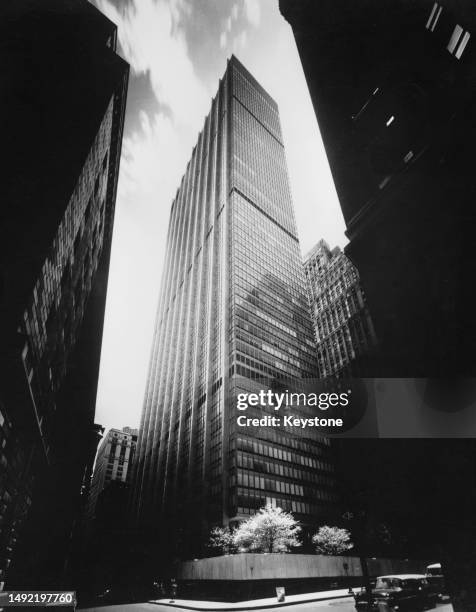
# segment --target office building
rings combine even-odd
[[[3,133],[5,160],[0,227],[0,274],[2,297],[0,304],[0,403],[2,430],[2,476],[0,486],[3,543],[0,553],[0,573],[8,569],[7,586],[44,587],[57,585],[70,547],[71,528],[81,507],[81,490],[87,484],[91,463],[100,436],[94,418],[98,372],[129,66],[116,54],[116,27],[86,0],[33,0],[10,3],[2,8],[1,33],[5,67],[2,115],[8,118]]]
[[[198,554],[205,543],[212,525],[228,525],[240,520],[267,504],[284,507],[304,521],[328,514],[335,501],[333,468],[328,441],[270,428],[241,428],[237,426],[236,394],[266,388],[283,380],[308,378],[316,375],[315,347],[292,204],[277,104],[235,57],[231,57],[172,205],[163,278],[139,436],[132,507],[135,523],[148,531],[168,531],[180,555]]]
[[[281,11],[292,26],[347,227],[350,243],[345,252],[359,270],[381,350],[378,369],[392,376],[475,375],[476,325],[472,310],[471,285],[467,280],[475,275],[474,240],[476,220],[473,203],[474,179],[472,152],[476,130],[474,96],[476,56],[473,37],[476,21],[471,3],[448,0],[408,2],[404,0],[349,2],[343,0],[323,2],[280,0]]]
[[[343,0],[279,0],[280,10],[292,27],[346,223],[350,243],[345,252],[358,268],[379,343],[380,355],[368,372],[371,376],[426,378],[447,397],[452,391],[457,398],[475,373],[476,335],[472,281],[476,272],[474,237],[476,232],[475,187],[473,153],[476,130],[476,50],[475,46],[476,18],[473,3],[453,0],[398,0],[350,2]],[[435,552],[435,540],[445,568],[449,592],[457,596],[453,603],[455,611],[472,610],[476,604],[475,575],[476,447],[473,440],[406,440],[343,441],[343,459],[350,491],[357,482],[355,497],[368,503],[366,512],[385,519],[396,510],[398,527],[416,550]],[[453,402],[447,401],[443,411],[435,410],[435,420],[452,417]],[[443,506],[439,503],[444,498],[450,500]],[[443,542],[437,533],[445,533]]]
[[[110,482],[119,482],[129,485],[131,479],[134,456],[136,448],[138,431],[129,427],[125,427],[121,430],[117,429],[111,429],[102,441],[98,449],[91,484],[86,516],[87,520],[93,520],[98,497],[104,489],[108,486]]]
[[[304,258],[304,264],[311,310],[311,316],[314,326],[316,338],[319,376],[325,378],[332,376],[341,377],[357,376],[365,371],[368,357],[374,352],[376,345],[376,337],[357,269],[338,246],[331,250],[325,240],[320,240]]]

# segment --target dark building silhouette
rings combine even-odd
[[[432,393],[461,394],[457,382],[443,383],[438,377],[475,376],[476,325],[473,310],[471,279],[475,276],[474,238],[476,226],[474,199],[476,185],[472,153],[476,132],[475,50],[473,36],[476,16],[472,2],[420,0],[300,1],[280,0],[280,11],[291,24],[303,66],[350,238],[346,253],[359,270],[382,352],[367,374],[400,377],[429,377]],[[474,575],[476,558],[474,525],[476,468],[474,440],[412,440],[340,440],[342,475],[347,481],[348,504],[364,517],[371,514],[373,523],[389,520],[400,537],[400,546],[406,537],[413,550],[435,554],[438,546],[447,570],[450,588],[461,600],[454,609],[475,610]]]
[[[116,53],[116,26],[85,0],[24,0],[1,7],[0,44],[5,69],[0,103],[4,124],[2,135],[4,153],[0,223],[0,403],[2,434],[0,487],[2,526],[0,541],[0,580],[7,578],[7,586],[42,587],[61,584],[74,523],[82,504],[81,489],[86,486],[100,435],[94,420],[95,404],[110,252],[129,67]]]
[[[74,578],[74,584],[82,604],[104,592],[113,585],[124,584],[131,578],[131,565],[136,565],[137,552],[134,548],[135,535],[131,532],[127,515],[131,477],[137,438],[137,429],[125,427],[121,429],[110,429],[100,443],[91,476],[87,499],[82,508],[82,517],[77,530],[73,535],[73,551],[71,555],[71,574]],[[124,592],[121,596],[128,597]]]
[[[98,587],[97,591],[117,581],[122,569],[125,580],[130,571],[130,567],[134,560],[128,555],[131,535],[128,529],[127,505],[129,497],[129,484],[119,480],[111,480],[99,494],[96,500],[95,515],[92,525],[92,536],[89,541],[90,550],[87,558],[88,562],[87,569],[90,577]]]
[[[320,240],[304,258],[304,267],[306,275],[311,314],[316,336],[318,368],[320,377],[352,377],[366,371],[369,359],[376,352],[377,340],[357,269],[339,247],[335,247],[331,250],[325,240]]]
[[[426,376],[475,374],[476,325],[472,305],[472,285],[466,281],[475,275],[474,241],[476,215],[473,203],[476,186],[471,155],[476,131],[475,90],[476,53],[471,33],[476,25],[474,10],[470,2],[419,0],[413,3],[404,0],[344,2],[280,1],[283,14],[292,25],[350,238],[346,252],[359,271],[381,347],[380,366],[390,375]]]
[[[88,456],[89,458],[86,468],[81,491],[82,503],[82,513],[84,514],[86,510],[91,491],[91,487],[96,455],[98,451],[98,445],[102,440],[105,428],[98,424],[94,424],[95,437],[91,436]]]
[[[193,556],[204,550],[211,526],[235,524],[267,504],[294,512],[303,522],[329,515],[336,502],[334,471],[328,440],[268,427],[240,427],[237,423],[236,395],[268,388],[270,379],[297,379],[316,376],[315,346],[308,308],[306,288],[290,192],[277,104],[235,57],[231,58],[171,208],[166,260],[138,442],[132,505],[136,525],[170,538],[174,555]],[[257,407],[252,413],[263,417],[264,411]]]

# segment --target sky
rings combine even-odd
[[[346,244],[345,227],[291,28],[279,12],[278,0],[94,0],[94,4],[118,26],[118,52],[131,66],[116,210],[95,421],[107,428],[139,425],[147,374],[166,243],[166,235],[171,204],[225,69],[227,58],[234,54],[276,101],[279,107],[292,193],[302,252],[306,252],[322,237],[332,246]]]

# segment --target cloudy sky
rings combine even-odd
[[[279,13],[278,0],[93,0],[97,7],[118,25],[119,54],[130,64],[131,69],[116,212],[96,415],[96,421],[107,427],[139,426],[165,248],[166,234],[171,203],[226,65],[227,59],[233,52],[278,103],[302,251],[306,252],[322,237],[332,245],[345,245],[344,225],[291,29]]]

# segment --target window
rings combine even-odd
[[[471,35],[467,31],[463,33],[463,28],[457,24],[454,29],[449,42],[446,49],[458,59],[460,59],[469,41]]]
[[[455,52],[455,58],[460,59],[465,49],[470,38],[470,34],[469,32],[465,32],[460,42],[460,43]]]
[[[81,240],[81,232],[79,229],[78,231],[74,241],[74,254],[76,255],[78,251]]]
[[[460,38],[463,31],[462,27],[460,25],[456,25],[454,29],[449,42],[447,46],[447,49],[452,55],[455,50]]]
[[[440,17],[442,10],[442,6],[435,2],[433,6],[428,20],[425,27],[429,30],[433,32]]]
[[[90,216],[91,210],[91,202],[92,204],[91,197],[89,200],[86,208],[84,217],[86,222],[88,221]]]
[[[61,287],[61,293],[65,292],[67,287],[69,283],[69,272],[70,272],[68,263],[66,265],[63,271],[60,283]]]

